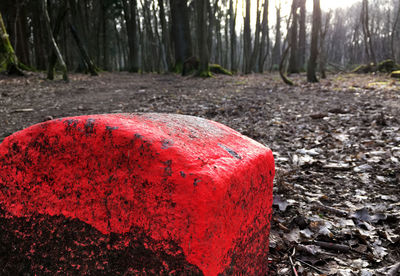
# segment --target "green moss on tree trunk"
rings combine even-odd
[[[24,75],[22,71],[20,69],[18,65],[18,60],[16,56],[13,48],[10,42],[2,17],[1,12],[0,14],[0,40],[1,38],[0,45],[0,71],[6,71],[10,74],[15,75]]]

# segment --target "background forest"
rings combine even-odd
[[[9,0],[0,2],[0,9],[12,44],[20,61],[27,66],[40,70],[47,69],[52,53],[50,41],[46,31],[46,24],[41,2],[46,2],[52,30],[68,69],[72,71],[86,71],[89,57],[98,68],[109,71],[153,72],[182,71],[182,62],[191,57],[204,58],[215,64],[219,64],[234,72],[263,72],[278,68],[283,53],[290,46],[288,55],[289,73],[304,71],[310,54],[312,19],[312,9],[307,11],[306,0],[280,1],[256,0],[214,0],[200,1],[176,0],[101,0],[97,1],[87,0],[38,1],[34,0]],[[328,68],[339,70],[352,68],[359,64],[382,61],[386,59],[399,60],[400,25],[399,21],[400,0],[362,0],[345,9],[323,10],[320,21],[315,23],[319,37],[318,48],[320,54],[319,63],[321,69]]]

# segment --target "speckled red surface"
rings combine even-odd
[[[260,275],[267,272],[267,258],[272,199],[272,184],[275,171],[272,153],[269,149],[229,128],[218,123],[190,116],[163,114],[113,114],[109,115],[95,115],[58,119],[33,126],[6,138],[0,146],[0,202],[13,217],[24,217],[37,214],[77,219],[92,226],[106,236],[112,233],[124,234],[136,227],[147,236],[163,246],[169,245],[159,241],[173,241],[181,248],[187,261],[199,267],[205,275],[234,274]]]

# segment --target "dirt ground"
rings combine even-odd
[[[162,112],[186,114],[203,117],[223,123],[271,148],[274,153],[277,171],[274,186],[274,215],[270,239],[270,275],[289,275],[295,270],[300,275],[396,275],[400,274],[400,82],[385,75],[356,75],[346,74],[332,75],[318,84],[307,84],[304,76],[295,76],[296,87],[285,86],[277,74],[237,76],[220,76],[204,79],[167,74],[163,75],[152,74],[104,73],[97,77],[76,74],[70,76],[71,82],[45,80],[44,75],[33,73],[26,77],[16,78],[0,75],[0,142],[7,136],[30,125],[54,118],[88,114],[146,112]]]

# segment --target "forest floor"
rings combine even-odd
[[[276,174],[274,185],[274,212],[270,240],[270,275],[290,275],[294,267],[299,275],[399,275],[400,265],[400,81],[396,81],[385,75],[361,75],[345,74],[331,75],[317,84],[307,84],[304,76],[292,76],[297,85],[293,87],[286,86],[276,74],[236,76],[220,76],[204,79],[167,74],[163,75],[151,74],[104,73],[97,77],[75,74],[70,76],[72,82],[66,83],[60,80],[46,81],[43,74],[33,73],[27,77],[15,78],[0,75],[0,142],[7,136],[30,125],[54,118],[86,114],[148,112],[164,112],[185,114],[203,117],[223,123],[271,148],[275,156]]]

